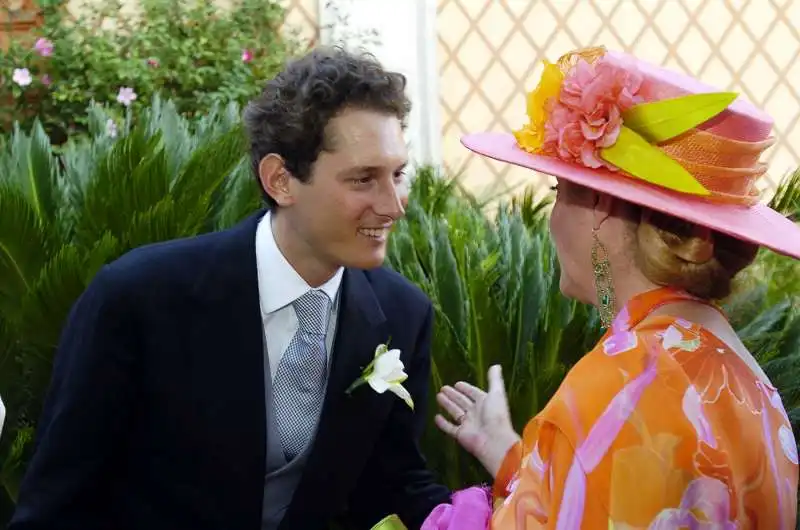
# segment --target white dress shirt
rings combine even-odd
[[[278,247],[273,234],[271,213],[267,212],[258,224],[255,243],[260,307],[266,341],[271,377],[274,377],[279,363],[298,328],[298,320],[292,303],[313,288],[291,266]],[[330,360],[339,304],[339,292],[344,268],[339,268],[332,278],[319,287],[331,298],[331,311],[326,338],[326,349]]]

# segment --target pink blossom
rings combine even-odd
[[[147,64],[152,67],[154,67],[156,68],[160,66],[160,62],[155,58],[148,58],[147,60]]]
[[[52,80],[50,76],[47,74],[43,74],[40,79],[40,82],[45,86],[49,86],[52,84]]]
[[[566,76],[558,100],[553,102],[550,111],[550,118],[546,124],[543,148],[544,153],[571,162],[576,162],[591,168],[607,167],[615,169],[599,157],[599,150],[613,145],[617,141],[622,123],[622,112],[643,100],[639,93],[642,83],[642,77],[633,67],[622,64],[605,55],[592,64],[581,59]]]
[[[123,105],[127,107],[137,98],[137,94],[135,92],[133,88],[127,87],[121,87],[117,96],[117,101]]]
[[[53,42],[45,38],[38,38],[34,45],[34,49],[40,56],[47,57],[51,56],[53,54],[54,48]]]
[[[30,72],[27,68],[18,68],[13,70],[12,80],[18,85],[22,87],[28,86],[32,83],[33,79]]]
[[[251,61],[253,59],[253,55],[251,51],[247,49],[243,49],[242,51],[241,60],[246,63]]]

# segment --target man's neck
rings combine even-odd
[[[325,263],[316,256],[311,248],[299,234],[291,228],[291,225],[283,215],[279,215],[273,210],[271,214],[271,228],[277,247],[289,263],[306,283],[315,288],[319,287],[332,278],[339,268]]]

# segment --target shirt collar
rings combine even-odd
[[[258,284],[262,317],[272,313],[290,304],[307,292],[313,289],[297,272],[290,264],[278,247],[273,234],[271,212],[268,211],[259,223],[256,232],[256,257],[258,276]],[[340,267],[332,278],[318,288],[327,294],[332,302],[336,300],[344,269]]]

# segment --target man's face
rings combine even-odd
[[[308,255],[333,268],[344,266],[366,269],[378,267],[384,262],[388,235],[393,223],[404,215],[408,197],[407,181],[404,172],[408,154],[400,121],[396,117],[367,110],[347,109],[329,122],[326,132],[326,150],[322,151],[312,169],[310,180],[306,183],[290,178],[290,189],[293,201],[290,207],[283,209],[293,233],[302,238]]]

